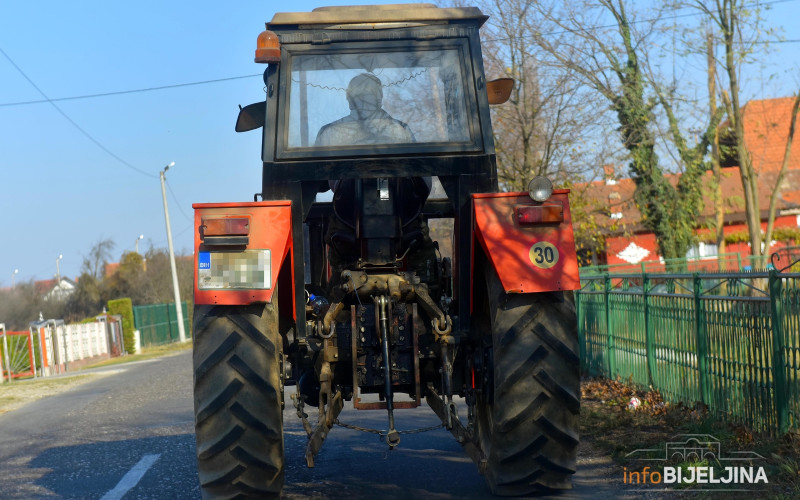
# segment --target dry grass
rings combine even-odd
[[[110,366],[132,362],[145,360],[178,353],[192,348],[192,341],[181,343],[177,342],[158,346],[143,348],[141,353],[114,358],[86,367],[87,368],[94,368]]]
[[[62,392],[73,387],[85,383],[93,378],[88,375],[79,375],[70,377],[44,378],[21,380],[14,381],[0,385],[0,415],[18,408],[32,401]]]
[[[16,380],[10,383],[0,384],[0,415],[16,409],[30,402],[66,391],[91,380],[98,375],[114,373],[112,371],[99,374],[81,374],[77,371],[75,376],[61,377],[54,377]],[[175,343],[143,349],[143,353],[115,358],[84,368],[85,369],[111,366],[176,354],[192,348],[192,342]]]

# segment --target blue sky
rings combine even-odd
[[[139,249],[167,246],[158,172],[171,161],[177,162],[168,172],[168,201],[176,251],[192,252],[191,204],[195,202],[250,201],[261,186],[260,135],[258,131],[236,134],[233,129],[239,106],[263,100],[262,66],[253,62],[256,38],[280,4],[302,12],[324,4],[355,4],[354,0],[319,2],[300,0],[287,4],[264,1],[207,2],[161,1],[116,2],[100,1],[58,2],[49,0],[42,2],[0,2],[0,47],[50,99],[252,75],[259,76],[210,84],[114,96],[56,102],[59,107],[86,132],[120,158],[153,177],[144,175],[120,163],[86,137],[48,103],[19,106],[0,106],[0,286],[10,286],[14,269],[20,269],[16,281],[53,278],[59,253],[61,275],[77,277],[84,256],[98,239],[110,238],[116,242],[113,258],[133,249],[139,233],[145,235]],[[42,96],[0,53],[0,103],[40,100]]]
[[[346,5],[397,1],[297,0],[288,4],[267,1],[203,2],[172,1],[111,2],[98,0],[71,2],[44,1],[40,2],[0,2],[0,47],[41,91],[52,99],[254,75],[258,76],[164,90],[56,102],[59,108],[101,145],[144,174],[126,166],[88,139],[49,103],[0,107],[0,286],[10,286],[14,269],[20,269],[15,280],[49,279],[56,273],[56,259],[61,253],[60,272],[69,278],[78,276],[83,259],[95,242],[106,237],[115,241],[114,259],[133,249],[139,233],[145,235],[139,249],[167,246],[158,172],[171,161],[177,162],[167,173],[169,206],[176,250],[185,253],[192,252],[191,207],[192,202],[250,201],[261,186],[260,133],[236,134],[233,129],[239,106],[263,100],[262,65],[253,64],[256,37],[276,10],[306,11],[321,5]],[[0,104],[43,99],[41,93],[0,53]],[[800,1],[792,0],[775,5],[770,17],[784,23],[786,39],[800,39]],[[797,42],[777,47],[788,64],[787,89],[798,89]]]

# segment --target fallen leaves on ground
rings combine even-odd
[[[755,431],[743,425],[723,421],[711,414],[703,403],[673,403],[666,401],[658,391],[637,389],[630,381],[599,378],[586,378],[581,381],[582,408],[581,436],[607,452],[620,464],[627,464],[630,451],[642,448],[659,448],[670,438],[679,434],[710,434],[721,441],[725,449],[754,451],[766,458],[770,483],[769,496],[776,498],[800,498],[800,429],[791,431],[785,435],[777,437]],[[629,403],[634,397],[639,399],[640,405],[635,409],[629,409]]]
[[[660,416],[678,412],[685,418],[699,420],[707,416],[707,408],[701,404],[687,406],[682,403],[672,404],[666,401],[658,391],[652,390],[645,391],[635,388],[630,382],[626,383],[622,381],[603,378],[583,379],[581,387],[583,401],[595,401],[605,406],[617,408],[623,411],[631,411],[652,416]],[[635,409],[628,408],[632,398],[637,398],[641,404]]]

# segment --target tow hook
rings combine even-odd
[[[400,441],[400,433],[394,428],[389,430],[386,436],[386,441],[390,448],[394,448],[399,445]]]
[[[445,427],[448,431],[453,429],[454,421],[458,421],[458,414],[456,405],[452,400],[446,403],[446,417]]]

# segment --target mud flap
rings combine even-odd
[[[266,202],[203,204],[194,204],[195,213],[194,218],[194,304],[245,305],[260,302],[271,302],[280,271],[285,260],[291,256],[292,244],[291,201],[270,201]]]
[[[506,292],[513,293],[530,293],[573,290],[581,288],[568,197],[569,190],[558,190],[544,203],[533,202],[527,193],[497,193],[473,195],[473,228],[475,237],[497,273]]]

